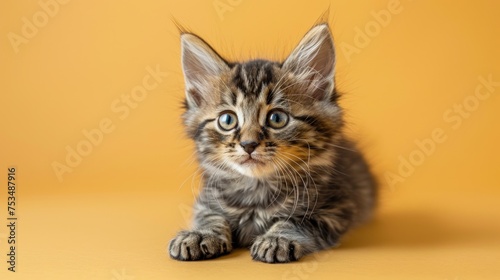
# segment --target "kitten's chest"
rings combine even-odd
[[[236,228],[235,234],[237,239],[240,246],[246,246],[250,245],[252,241],[259,235],[263,234],[272,226],[273,220],[276,216],[277,212],[271,209],[255,208],[251,209],[244,209],[238,217],[234,217],[233,222],[233,228]]]
[[[272,220],[275,214],[274,210],[273,212],[267,209],[257,208],[255,209],[247,209],[241,213],[241,214],[238,218],[238,224],[240,228],[243,227],[250,225],[254,225],[259,228],[266,228],[268,223]]]
[[[275,218],[279,216],[284,200],[286,200],[286,193],[281,193],[277,187],[267,182],[245,182],[245,187],[232,189],[223,193],[220,200],[222,208],[230,222],[234,234],[234,238],[240,246],[247,246],[259,235],[264,234],[272,225]]]

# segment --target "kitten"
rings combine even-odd
[[[374,207],[376,194],[375,182],[363,157],[343,133],[343,119],[334,82],[335,56],[333,41],[327,23],[313,26],[283,63],[264,60],[253,60],[241,63],[228,62],[215,52],[205,41],[193,34],[185,33],[181,35],[182,61],[186,90],[185,110],[183,118],[189,137],[195,141],[197,156],[203,172],[203,187],[194,207],[194,224],[192,230],[180,232],[169,244],[169,253],[172,258],[183,261],[209,259],[229,253],[235,247],[249,247],[253,259],[268,263],[283,263],[297,260],[309,253],[334,246],[349,228],[369,217]]]

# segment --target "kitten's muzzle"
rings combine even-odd
[[[243,160],[238,164],[243,165],[262,165],[265,163],[255,158],[250,155],[248,157]]]

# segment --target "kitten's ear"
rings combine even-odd
[[[303,38],[297,46],[283,63],[283,69],[292,73],[301,81],[306,88],[307,93],[317,100],[325,100],[330,98],[334,88],[335,53],[332,36],[329,28],[327,24],[320,24],[312,28]]]
[[[181,37],[182,67],[184,75],[186,88],[186,97],[188,105],[194,107],[198,107],[210,98],[207,94],[207,89],[210,80],[218,76],[224,71],[230,70],[228,64],[204,41],[195,35],[187,33],[183,33]]]

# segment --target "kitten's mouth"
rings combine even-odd
[[[240,160],[240,165],[245,165],[243,166],[250,165],[248,166],[255,165],[262,165],[265,163],[251,156],[249,156],[247,157],[241,161]]]
[[[236,162],[235,169],[243,175],[248,176],[254,178],[265,178],[270,172],[274,170],[269,168],[268,162],[262,157],[258,155],[248,155],[244,156],[242,155]]]

